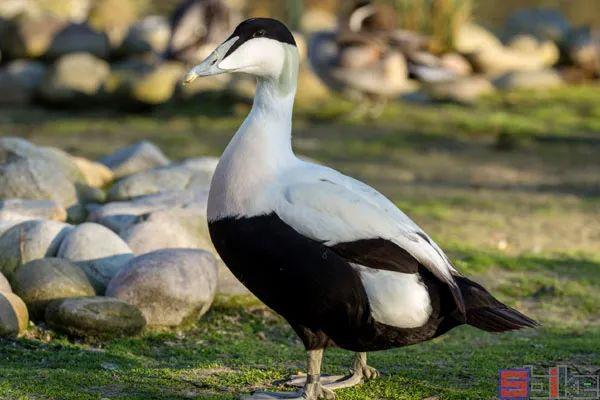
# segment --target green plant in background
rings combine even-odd
[[[472,0],[378,0],[386,3],[390,3],[397,9],[399,18],[399,26],[403,29],[414,31],[421,32],[430,36],[430,50],[435,53],[440,53],[454,49],[454,39],[457,29],[469,19],[472,11]]]

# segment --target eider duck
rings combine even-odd
[[[225,263],[242,283],[264,303],[285,318],[303,342],[308,355],[307,375],[301,380],[302,390],[292,393],[255,393],[247,399],[333,399],[335,389],[352,386],[379,374],[366,363],[366,353],[419,343],[436,337],[459,325],[467,324],[493,333],[537,326],[535,321],[495,299],[485,288],[460,274],[439,246],[414,222],[378,191],[333,169],[299,159],[293,152],[291,142],[292,112],[297,85],[299,62],[294,38],[284,24],[268,17],[245,20],[207,59],[192,69],[184,79],[188,83],[199,77],[235,72],[253,75],[257,80],[256,93],[251,111],[226,148],[214,173],[208,201],[208,219],[210,234],[215,247]],[[344,377],[321,377],[320,368],[324,349],[335,346],[357,353],[351,375]]]

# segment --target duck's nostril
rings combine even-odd
[[[215,58],[213,61],[212,59],[211,66],[216,64],[217,61],[219,61]]]

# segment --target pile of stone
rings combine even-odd
[[[490,93],[495,89],[502,90],[527,89],[540,90],[556,87],[571,82],[579,82],[584,79],[596,79],[600,77],[600,32],[594,32],[588,28],[577,28],[572,26],[559,11],[536,8],[519,10],[510,16],[498,36],[479,25],[473,23],[465,24],[459,28],[456,37],[455,48],[458,54],[468,61],[473,73],[466,76],[456,76],[452,79],[429,82],[426,87],[433,99],[467,102],[477,99],[480,95]],[[437,67],[443,65],[437,60]]]
[[[532,89],[544,90],[572,82],[600,78],[600,31],[573,27],[559,11],[539,8],[519,10],[510,16],[497,35],[475,23],[465,23],[457,27],[451,48],[435,53],[435,40],[416,32],[402,30],[388,22],[386,7],[374,7],[368,10],[359,8],[348,20],[341,18],[338,26],[313,36],[309,50],[309,57],[319,76],[334,90],[356,92],[390,98],[389,87],[397,87],[405,98],[432,101],[450,101],[469,103],[497,90]],[[356,23],[363,20],[362,25]]]
[[[29,319],[73,336],[107,337],[139,333],[145,326],[176,327],[197,321],[209,308],[216,294],[231,295],[247,293],[218,258],[211,244],[207,229],[206,206],[209,185],[217,160],[211,157],[199,157],[172,163],[153,143],[142,142],[120,149],[97,162],[70,155],[56,148],[40,147],[17,137],[2,137],[0,141],[0,336],[17,336],[27,329]]]
[[[183,87],[179,84],[190,63],[198,63],[204,55],[199,54],[187,59],[166,59],[166,55],[172,31],[168,16],[147,14],[146,0],[7,0],[0,2],[0,94],[0,106],[21,106],[33,103],[56,107],[124,106],[134,108],[153,106],[176,100],[187,99],[211,91],[228,91],[245,97],[247,81],[226,76],[198,81],[188,87]],[[215,48],[229,33],[230,27],[219,21],[209,22],[198,16],[197,10],[190,8],[186,21],[194,21],[198,33],[218,29],[222,35],[212,34],[209,43],[203,43],[204,50]],[[183,35],[194,35],[185,26]]]

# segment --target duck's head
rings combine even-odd
[[[297,68],[298,58],[296,44],[293,36],[289,29],[280,21],[269,18],[253,18],[244,21],[238,25],[230,37],[214,50],[210,56],[190,70],[184,79],[184,83],[189,83],[202,76],[209,76],[234,72],[246,73],[262,78],[278,79],[290,69]]]

